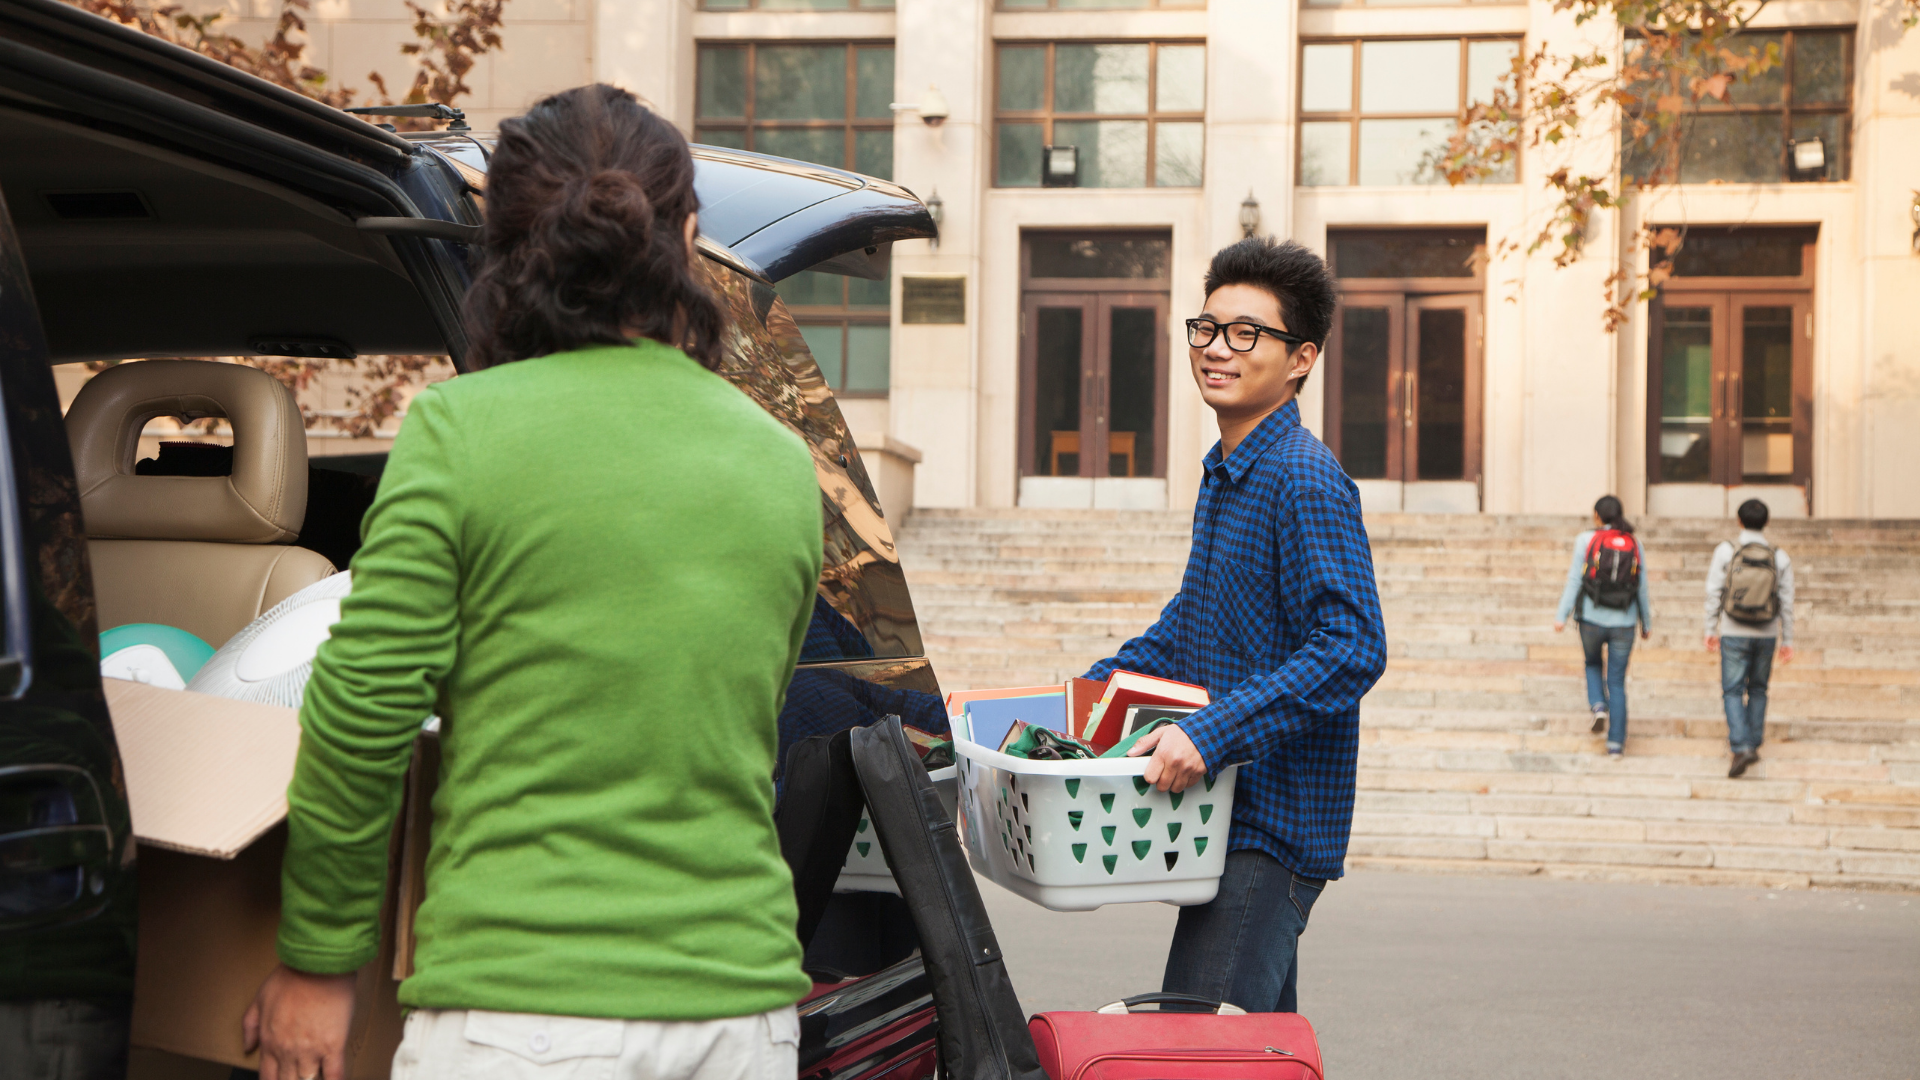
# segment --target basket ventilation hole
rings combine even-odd
[[[1105,826],[1101,828],[1101,832],[1104,842],[1107,846],[1111,846],[1114,840],[1116,832],[1116,827],[1112,826]]]
[[[1132,780],[1137,793],[1144,796],[1152,785],[1142,777],[1134,777]]]
[[[870,826],[870,820],[863,816],[859,821],[857,825],[857,833],[864,834]]]
[[[1137,860],[1143,860],[1151,849],[1151,841],[1143,840],[1132,841],[1131,846]]]
[[[1106,871],[1110,876],[1114,873],[1117,862],[1117,855],[1106,855],[1101,858]]]
[[[1209,820],[1214,808],[1214,804],[1202,804],[1198,807],[1201,823],[1206,824]]]
[[[1084,811],[1075,810],[1067,813],[1069,821],[1073,830],[1078,831],[1083,823]]]
[[[1021,795],[1022,808],[1030,812],[1030,802],[1028,793],[1022,792]]]
[[[1023,826],[1026,841],[1031,841],[1031,826]]]
[[[1208,838],[1203,836],[1195,837],[1196,856],[1203,855],[1208,843]]]
[[[1136,808],[1132,810],[1132,814],[1137,826],[1144,827],[1150,818],[1152,812],[1150,808]]]
[[[1169,851],[1164,853],[1164,856],[1167,870],[1171,871],[1174,867],[1179,856],[1178,851]]]
[[[1066,790],[1070,798],[1076,798],[1079,790],[1081,781],[1077,778],[1070,778],[1065,780],[1065,784]]]
[[[1181,823],[1175,822],[1166,824],[1170,841],[1176,841],[1180,832],[1182,827]]]
[[[1112,792],[1101,794],[1100,799],[1104,812],[1111,813],[1113,808],[1115,796]]]
[[[1210,792],[1214,787],[1216,780],[1216,778],[1212,776],[1206,776],[1204,779],[1205,790]]]
[[[1034,869],[1035,860],[1032,853],[1027,853],[1026,858],[1031,873]]]
[[[867,857],[871,847],[871,842],[858,842],[855,846],[859,854],[862,858]]]
[[[1071,844],[1073,854],[1077,863],[1084,863],[1084,857],[1088,845],[1084,843]]]
[[[1183,793],[1176,792],[1170,794],[1170,805],[1173,810],[1178,810],[1183,799]]]

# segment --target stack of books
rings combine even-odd
[[[1101,753],[1154,719],[1183,717],[1210,703],[1207,691],[1200,686],[1119,670],[1106,680],[1069,679],[1065,684],[956,692],[947,696],[947,707],[957,732],[977,745],[1000,748],[1021,723],[1037,725],[1084,740]]]

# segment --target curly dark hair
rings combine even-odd
[[[678,130],[623,89],[597,83],[557,93],[536,103],[524,116],[503,121],[487,177],[486,216],[473,284],[465,299],[464,315],[471,341],[470,366],[478,368],[601,344],[626,344],[638,335],[678,347],[711,370],[719,364],[724,319],[721,306],[699,279],[683,234],[686,221],[698,208],[689,146]]]

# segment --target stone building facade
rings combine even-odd
[[[1920,31],[1904,32],[1895,6],[1875,0],[1773,0],[1752,28],[1780,45],[1786,64],[1693,123],[1682,184],[1600,216],[1584,258],[1567,269],[1525,248],[1555,204],[1543,177],[1561,166],[1605,176],[1622,168],[1617,136],[1602,123],[1573,145],[1524,153],[1511,176],[1460,188],[1436,182],[1426,156],[1517,50],[1625,49],[1616,28],[1575,22],[1546,2],[1429,4],[1254,0],[510,0],[505,49],[476,68],[470,114],[485,127],[551,90],[597,78],[634,88],[698,140],[814,160],[890,177],[940,206],[941,241],[898,244],[887,283],[806,275],[783,286],[862,441],[886,469],[913,470],[913,503],[925,507],[1085,506],[1177,509],[1191,504],[1214,428],[1187,374],[1181,320],[1200,311],[1207,258],[1252,226],[1328,253],[1346,287],[1328,359],[1301,399],[1305,422],[1337,448],[1373,510],[1566,514],[1615,491],[1634,513],[1718,517],[1755,491],[1781,516],[1920,517],[1920,241]],[[315,59],[341,75],[376,66],[404,86],[405,13],[397,0],[315,0]],[[1607,276],[1646,265],[1632,240],[1641,224],[1689,227],[1674,281],[1612,334],[1602,328]]]

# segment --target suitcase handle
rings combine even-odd
[[[1205,1006],[1212,1009],[1216,1015],[1229,1016],[1248,1015],[1245,1009],[1229,1003],[1181,993],[1149,993],[1134,996],[1102,1006],[1095,1012],[1101,1014],[1127,1014],[1135,1007],[1150,1004],[1181,1004]]]

